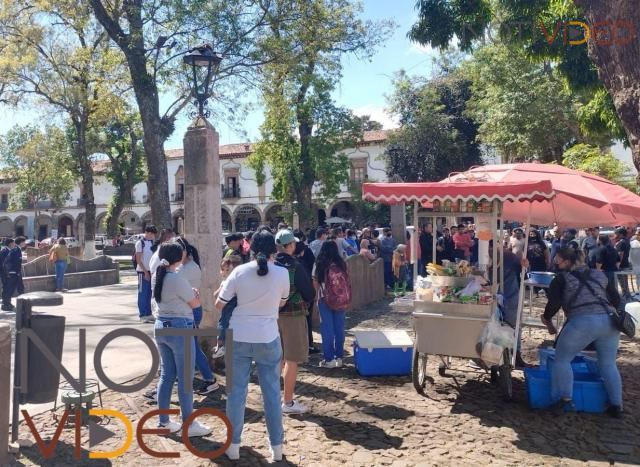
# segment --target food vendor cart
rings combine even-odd
[[[464,262],[445,268],[432,264],[427,265],[432,291],[421,296],[419,287],[415,287],[416,297],[413,303],[413,323],[415,332],[412,379],[416,390],[423,394],[427,380],[427,361],[429,355],[440,357],[439,374],[444,375],[452,357],[479,359],[486,356],[478,345],[489,322],[498,319],[498,297],[503,281],[498,275],[498,268],[492,267],[489,285],[475,295],[460,296],[480,273],[487,273],[489,264],[503,264],[503,232],[502,211],[505,203],[524,203],[530,215],[533,202],[549,200],[555,195],[549,181],[511,183],[479,181],[472,179],[452,182],[426,183],[367,183],[363,185],[363,199],[389,204],[414,203],[414,226],[419,226],[422,219],[430,219],[434,228],[433,243],[433,264],[437,259],[437,237],[435,227],[439,218],[455,217],[460,218],[473,217],[476,224],[480,260],[478,269],[471,272]],[[499,353],[493,348],[491,371],[493,381],[498,381],[506,398],[512,398],[511,372],[515,363],[516,340],[519,333],[524,292],[521,284],[515,329],[510,328],[506,335],[511,336],[508,345],[499,348]],[[414,278],[425,275],[425,271],[418,271],[418,260],[415,256],[418,234],[412,237]],[[492,239],[494,247],[489,258],[489,243]],[[430,208],[430,211],[420,211],[420,206]]]

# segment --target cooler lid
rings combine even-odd
[[[405,348],[413,346],[413,342],[407,331],[395,330],[356,330],[354,333],[356,342],[359,347],[368,349],[375,348]]]

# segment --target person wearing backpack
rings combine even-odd
[[[594,342],[597,353],[597,362],[610,402],[607,412],[610,416],[618,418],[622,415],[622,383],[616,361],[620,338],[620,331],[615,326],[610,316],[619,306],[621,301],[614,281],[609,281],[603,272],[589,268],[581,263],[578,250],[568,245],[558,249],[554,260],[559,272],[551,282],[547,293],[548,301],[541,319],[550,334],[555,335],[557,331],[551,320],[562,306],[567,320],[556,340],[556,351],[551,374],[551,396],[555,403],[554,410],[556,414],[577,411],[573,401],[573,373],[571,362],[577,354],[590,344]]]
[[[320,363],[320,367],[331,368],[341,367],[343,363],[345,335],[345,311],[351,303],[351,286],[345,262],[339,253],[335,242],[324,242],[320,250],[313,273],[314,285],[318,294],[318,304],[320,313],[323,359]]]
[[[158,229],[150,225],[145,227],[144,237],[136,242],[135,247],[135,256],[136,268],[138,279],[138,301],[139,319],[143,322],[152,322],[156,320],[152,317],[151,301],[152,292],[151,285],[150,260],[153,254],[152,247]]]
[[[290,286],[289,296],[284,306],[279,309],[278,326],[283,349],[283,367],[284,395],[282,407],[283,413],[301,414],[306,412],[307,408],[294,399],[294,394],[298,365],[307,361],[309,352],[307,315],[308,311],[308,304],[314,302],[315,292],[311,280],[304,268],[293,256],[298,240],[290,230],[284,228],[276,234],[275,239],[278,250],[275,260],[275,264],[286,268],[289,274]]]
[[[15,246],[15,242],[12,238],[8,238],[4,240],[4,245],[0,251],[0,277],[2,282],[3,292],[3,298],[2,311],[11,311],[15,309],[11,304],[11,297],[9,296],[8,300],[4,297],[5,291],[8,291],[8,274],[4,266],[7,258],[10,252]],[[8,305],[4,304],[8,303]]]

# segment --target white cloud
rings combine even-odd
[[[399,127],[399,123],[395,117],[386,112],[383,106],[369,105],[353,108],[353,113],[358,116],[369,115],[371,119],[377,121],[382,124],[384,129],[391,129]]]

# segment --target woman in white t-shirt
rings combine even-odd
[[[244,421],[245,407],[252,360],[256,363],[263,400],[265,417],[273,461],[282,460],[282,446],[284,435],[280,389],[280,368],[282,357],[282,350],[277,321],[280,307],[284,305],[289,295],[290,281],[287,269],[275,265],[272,260],[276,252],[276,245],[274,237],[270,232],[262,231],[253,235],[251,247],[256,259],[250,262],[235,268],[223,283],[215,306],[220,311],[232,298],[237,297],[237,306],[233,311],[229,326],[233,333],[233,348],[231,355],[233,372],[231,381],[227,383],[228,395],[226,412],[233,428],[232,443],[225,453],[232,460],[239,460],[239,450]]]

